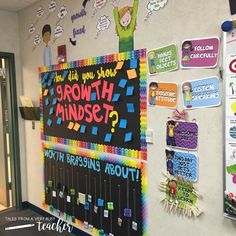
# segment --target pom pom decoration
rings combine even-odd
[[[231,20],[233,21],[224,21],[221,26],[222,31],[224,32],[228,32],[232,30],[232,29],[236,27],[236,20]]]

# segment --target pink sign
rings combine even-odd
[[[218,58],[219,44],[219,38],[215,37],[211,38],[195,39],[187,39],[183,41],[182,46],[181,68],[212,68],[216,67]]]

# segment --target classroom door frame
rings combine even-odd
[[[13,206],[19,211],[22,207],[22,196],[21,181],[20,158],[19,135],[18,115],[17,94],[16,84],[15,61],[15,57],[13,53],[5,52],[0,52],[0,58],[8,59],[9,65],[9,84],[7,87],[7,96],[9,117],[9,131],[10,143],[11,161],[12,183],[12,198]]]

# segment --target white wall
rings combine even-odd
[[[189,111],[189,120],[195,118],[199,125],[199,148],[197,152],[199,159],[199,179],[196,186],[203,196],[199,203],[205,213],[198,218],[189,219],[183,216],[170,215],[163,210],[163,206],[159,202],[163,195],[158,189],[158,183],[162,177],[161,173],[165,168],[165,124],[167,119],[171,114],[171,110],[151,107],[148,111],[148,128],[154,129],[154,144],[148,146],[148,229],[150,236],[191,235],[205,235],[226,236],[235,235],[236,229],[236,223],[223,217],[223,176],[222,107]],[[135,36],[135,49],[144,48],[148,50],[175,43],[181,48],[181,41],[187,38],[195,38],[213,36],[221,36],[220,26],[222,21],[231,17],[227,0],[181,0],[177,1],[171,0],[166,7],[153,15],[146,23],[144,19],[147,13],[145,8],[147,1],[140,1]],[[68,16],[60,22],[64,29],[64,34],[51,47],[53,51],[53,62],[56,63],[56,46],[66,43],[68,60],[75,60],[114,53],[118,52],[118,38],[115,33],[112,7],[109,3],[92,18],[92,1],[88,2],[86,10],[88,15],[72,24],[70,19],[71,15],[82,10],[81,1],[69,1],[57,0],[58,6],[65,5],[68,9]],[[43,50],[44,46],[42,42],[36,49],[32,51],[33,43],[33,37],[29,37],[28,31],[30,24],[36,22],[36,9],[42,5],[47,12],[48,1],[38,1],[40,2],[20,12],[19,17],[22,60],[24,94],[32,98],[35,103],[39,105],[39,86],[37,68],[43,64]],[[31,130],[31,122],[25,122],[27,167],[28,201],[37,206],[42,207],[42,199],[43,181],[42,173],[43,166],[41,157],[40,134],[39,122],[36,126],[36,130]],[[180,70],[151,78],[161,81],[175,82],[179,84],[183,81],[218,75],[219,67],[215,69]],[[111,27],[95,39],[97,19],[104,14],[111,18]],[[73,47],[68,41],[72,34],[73,27],[80,28],[84,23],[86,27],[86,34],[77,37],[77,46]],[[36,32],[41,35],[42,26],[46,23],[55,24],[56,20],[55,13],[48,17],[46,13],[36,24]],[[132,0],[121,1],[121,7],[127,3],[132,4]],[[179,97],[178,108],[182,109],[182,102]]]
[[[0,10],[0,30],[1,34],[0,41],[0,50],[1,52],[5,52],[14,53],[15,59],[16,74],[17,88],[17,97],[22,94],[23,87],[22,82],[23,84],[21,73],[20,51],[19,38],[19,30],[18,15],[19,14],[6,11]],[[23,120],[19,117],[19,122],[20,144],[21,168],[22,190],[22,197],[24,201],[27,199],[27,194],[26,173],[25,175],[26,170],[25,161],[26,161],[25,150],[25,145],[24,124]]]

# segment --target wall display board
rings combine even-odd
[[[151,82],[149,83],[148,100],[148,104],[150,105],[154,105],[158,106],[163,107],[175,108],[177,105],[178,85],[174,83],[169,83],[155,82]]]
[[[212,68],[216,67],[218,61],[219,47],[219,38],[217,37],[210,37],[212,38],[191,39],[187,39],[182,42],[182,48],[181,67],[184,68]]]
[[[166,145],[172,147],[183,149],[192,150],[196,150],[198,146],[198,126],[196,122],[191,122],[176,120],[171,119],[167,121],[166,126]]]
[[[60,145],[55,145],[47,143],[43,143],[42,157],[44,161],[44,181],[45,185],[44,198],[44,207],[63,218],[77,224],[79,228],[84,228],[90,231],[94,235],[116,235],[139,236],[147,235],[146,228],[146,184],[147,179],[146,174],[146,164],[140,160],[134,160],[130,158],[116,158],[112,157],[107,154],[101,155],[95,152],[86,152]]]
[[[224,97],[225,105],[224,103],[225,119],[225,153],[224,151],[225,158],[225,164],[224,168],[225,178],[224,191],[225,189],[224,206],[224,211],[228,217],[236,219],[236,94],[235,90],[236,80],[236,29],[234,29],[227,33],[223,33],[224,35],[223,45],[224,53],[223,57],[224,59],[224,91],[225,99]]]
[[[70,145],[132,157],[146,159],[146,152],[147,148],[145,135],[146,129],[146,50],[143,49],[134,51],[77,61],[45,67],[39,68],[41,87],[41,128],[42,140]]]

